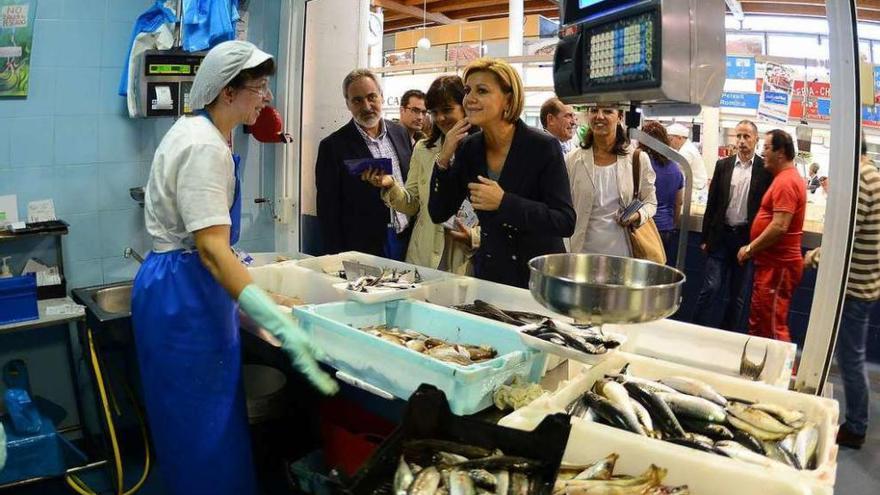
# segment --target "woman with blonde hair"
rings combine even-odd
[[[431,85],[426,95],[426,104],[433,123],[429,137],[418,142],[414,149],[405,186],[397,183],[392,176],[377,170],[364,172],[362,179],[381,189],[381,197],[390,207],[409,216],[416,216],[415,225],[406,256],[407,262],[431,268],[438,268],[462,275],[470,273],[470,257],[479,245],[479,228],[466,226],[457,216],[453,221],[453,230],[432,222],[428,209],[431,177],[435,161],[440,157],[451,157],[463,139],[472,131],[477,130],[465,120],[463,105],[464,87],[461,78],[457,76],[439,76]]]
[[[633,151],[621,122],[622,111],[614,105],[599,104],[588,109],[589,129],[580,147],[566,156],[566,165],[571,183],[571,192],[577,217],[576,227],[569,243],[570,251],[574,253],[590,253],[631,257],[632,251],[627,231],[628,227],[642,225],[655,215],[657,208],[657,199],[655,191],[655,174],[647,153],[640,153],[639,166],[639,197],[644,203],[640,209],[626,218],[620,218],[620,214],[633,200],[635,188],[633,161]]]
[[[531,128],[519,119],[524,106],[523,84],[517,71],[504,61],[484,58],[471,62],[464,70],[465,93],[464,106],[468,124],[480,127],[481,131],[465,139],[453,156],[439,156],[434,165],[429,211],[434,222],[443,222],[458,210],[464,199],[469,198],[478,217],[481,228],[480,246],[474,256],[474,274],[479,278],[520,287],[527,287],[529,279],[528,261],[534,257],[564,251],[563,238],[572,235],[575,223],[575,213],[572,205],[568,180],[560,147],[554,137]]]

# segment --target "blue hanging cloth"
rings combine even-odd
[[[132,48],[138,35],[144,33],[152,33],[156,31],[165,24],[170,23],[175,23],[177,19],[173,11],[165,7],[163,0],[156,0],[155,4],[142,14],[138,18],[135,23],[129,45],[129,49],[127,53],[118,91],[119,96],[128,96],[128,87],[129,67]]]
[[[147,413],[163,479],[170,494],[255,495],[257,491],[241,374],[241,349],[237,304],[205,267],[196,251],[177,250],[150,254],[135,277],[132,298],[132,313],[137,353]],[[233,154],[236,181],[233,203],[229,211],[231,220],[230,245],[238,241],[241,223],[240,158]]]
[[[238,8],[238,0],[183,0],[182,28],[183,40],[182,44],[184,50],[191,52],[206,50],[222,42],[235,39],[236,32],[235,25],[240,18]]]

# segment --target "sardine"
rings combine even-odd
[[[721,440],[734,440],[734,434],[728,428],[723,425],[691,418],[680,418],[680,422],[683,428],[688,432],[696,433],[707,436],[716,441]]]
[[[775,466],[784,465],[765,456],[758,454],[734,441],[722,441],[716,442],[715,447],[719,449],[730,457],[736,459],[753,464],[769,467]]]
[[[612,477],[614,468],[619,455],[614,452],[605,458],[583,469],[581,472],[574,476],[574,479],[609,479]]]
[[[418,473],[407,491],[407,495],[434,495],[440,486],[441,478],[440,472],[435,467],[431,466],[424,469]]]
[[[525,473],[519,472],[513,472],[511,475],[509,493],[511,495],[528,495],[530,483],[529,478]]]
[[[408,460],[414,460],[419,456],[423,457],[427,454],[428,458],[435,452],[446,452],[472,459],[486,457],[493,455],[493,450],[471,445],[466,445],[451,441],[438,439],[419,439],[405,441],[403,447],[404,454]]]
[[[639,422],[633,411],[629,415],[622,410],[609,400],[591,391],[587,391],[583,397],[584,401],[595,411],[597,415],[613,426],[633,432],[642,435],[646,435]]]
[[[656,422],[656,426],[667,436],[675,438],[680,438],[685,436],[685,432],[678,420],[668,405],[654,393],[645,389],[639,384],[633,381],[625,381],[624,386],[629,393],[631,397],[641,403],[649,412]]]
[[[819,435],[819,430],[816,424],[811,422],[806,422],[802,428],[796,434],[792,451],[799,461],[803,469],[815,469],[816,457]]]
[[[654,392],[662,392],[675,393],[676,391],[670,387],[669,387],[658,382],[624,374],[606,374],[606,377],[612,378],[616,381],[625,385],[628,382],[637,384],[647,391]]]
[[[676,392],[671,394],[667,393],[656,393],[658,397],[669,405],[670,409],[676,414],[676,417],[685,416],[711,422],[720,423],[724,422],[727,415],[722,407],[706,399]]]
[[[468,474],[478,488],[483,488],[491,491],[495,489],[498,483],[497,477],[485,469],[473,469],[467,472]]]
[[[732,430],[734,436],[733,440],[751,450],[761,455],[767,455],[762,442],[753,435],[743,430],[734,427]]]
[[[595,387],[597,392],[609,400],[625,417],[631,426],[630,430],[638,433],[642,435],[647,435],[639,419],[635,409],[632,405],[632,400],[624,386],[614,381],[605,379],[596,382]]]
[[[720,394],[707,384],[695,379],[681,376],[674,376],[658,380],[660,383],[670,387],[681,393],[705,399],[724,407],[728,402],[726,398]]]
[[[741,430],[762,441],[775,440],[780,440],[786,436],[786,433],[779,433],[767,431],[757,427],[747,422],[740,419],[732,414],[728,415],[728,423],[735,428]]]
[[[517,456],[499,455],[492,455],[492,456],[470,460],[456,465],[456,468],[463,470],[478,469],[483,469],[491,471],[501,470],[527,472],[535,471],[543,467],[543,463],[538,461]]]
[[[784,424],[769,414],[750,406],[746,406],[732,402],[727,409],[730,414],[738,419],[751,425],[758,429],[768,432],[781,435],[772,439],[780,439],[793,431],[793,428]],[[762,438],[758,435],[754,435],[760,439],[766,440],[769,438]]]
[[[450,473],[448,486],[450,495],[476,495],[476,489],[473,481],[470,476],[465,471],[454,470]]]
[[[776,419],[790,427],[795,428],[799,428],[803,426],[805,416],[803,412],[784,408],[775,404],[760,403],[756,403],[751,406],[754,409],[766,412]]]
[[[497,483],[495,491],[495,495],[508,495],[510,482],[510,473],[506,470],[503,470],[495,472],[495,476],[497,480]]]
[[[640,422],[648,435],[651,436],[654,434],[654,430],[653,421],[649,413],[642,404],[635,400],[630,397],[629,399]]]
[[[667,471],[652,464],[646,472],[637,477],[617,477],[607,480],[579,480],[557,481],[554,487],[553,494],[578,495],[638,495],[646,493],[648,489],[660,485]]]
[[[460,464],[469,460],[467,457],[447,452],[441,452],[443,451],[434,453],[433,460],[434,464],[445,466],[452,466]]]
[[[795,469],[799,470],[801,469],[801,465],[796,456],[783,446],[782,447],[781,442],[767,441],[763,443],[766,452],[766,456],[773,460],[777,461]]]
[[[412,483],[414,479],[414,475],[405,460],[403,456],[401,456],[399,462],[398,468],[395,474],[393,482],[393,490],[395,495],[406,495],[409,487]]]

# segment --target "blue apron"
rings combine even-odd
[[[160,471],[169,494],[251,495],[257,493],[241,374],[241,353],[237,304],[203,265],[196,251],[175,250],[170,252],[150,253],[135,278],[132,296],[132,313],[136,346],[147,413]],[[234,200],[230,210],[231,224],[230,244],[235,244],[239,239],[241,210],[239,155],[233,155],[236,176]]]

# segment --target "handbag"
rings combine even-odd
[[[633,257],[650,261],[661,264],[665,264],[667,260],[666,255],[660,234],[652,217],[639,226],[633,225],[629,226],[629,236]],[[633,155],[633,183],[634,187],[633,198],[639,198],[640,184],[640,158],[641,150],[636,149]]]

